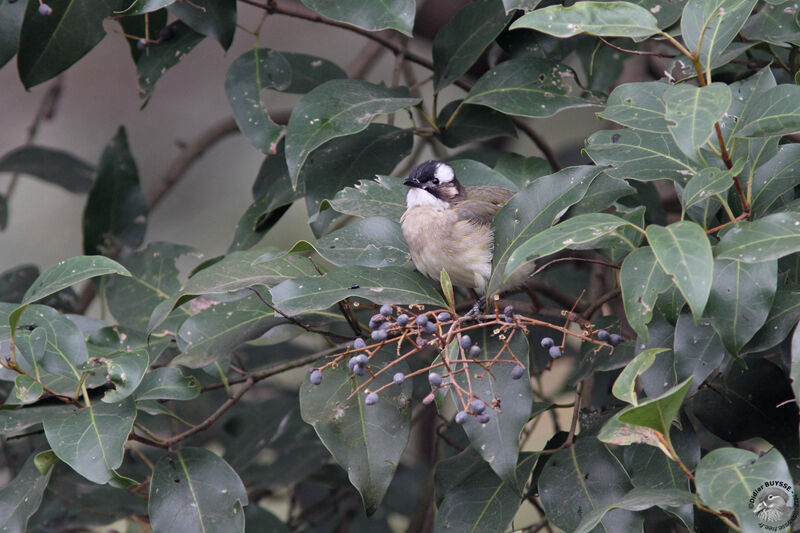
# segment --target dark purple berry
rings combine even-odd
[[[392,328],[392,323],[388,321],[386,321],[380,325],[378,329],[384,330],[388,330]]]
[[[353,371],[356,366],[358,366],[358,361],[356,356],[352,357],[348,360],[348,367],[350,371]]]
[[[521,378],[525,372],[525,367],[521,365],[517,365],[512,369],[511,374],[511,378],[515,380],[517,380]]]
[[[504,308],[503,312],[506,317],[509,317],[513,315],[514,313],[514,307],[511,305],[509,305]]]
[[[427,322],[423,327],[424,332],[430,334],[434,334],[437,330],[437,329],[436,325],[432,322]]]
[[[428,318],[426,315],[422,314],[416,317],[415,321],[417,325],[422,326],[423,326],[428,323]]]
[[[38,9],[38,13],[43,16],[48,16],[52,14],[53,12],[52,8],[47,4],[43,3],[39,5]]]
[[[605,342],[609,339],[609,335],[608,331],[604,330],[601,329],[596,332],[596,336],[597,340]]]
[[[429,382],[432,386],[437,387],[441,385],[442,383],[442,377],[440,374],[435,372],[431,372],[428,377]]]
[[[546,337],[542,338],[541,343],[542,348],[548,349],[554,346],[555,343],[553,339],[549,337]]]
[[[165,27],[160,30],[159,37],[160,41],[167,41],[171,39],[175,36],[174,30],[170,27],[169,26]]]
[[[398,326],[403,326],[407,325],[409,321],[409,317],[406,313],[398,315],[396,322]]]
[[[309,378],[310,382],[314,385],[318,385],[321,383],[322,379],[322,374],[320,370],[316,369],[315,369],[310,372]]]
[[[464,349],[469,349],[472,345],[472,341],[469,335],[462,335],[461,339],[460,340],[460,346]]]
[[[357,364],[361,366],[366,366],[368,363],[368,359],[367,355],[363,354],[359,354],[353,358],[355,359]]]
[[[142,38],[137,41],[136,45],[138,50],[143,51],[147,50],[148,44],[148,43],[146,39]]]
[[[559,346],[551,346],[549,349],[549,354],[553,359],[557,359],[561,357],[562,356],[562,352]]]
[[[373,392],[371,392],[366,395],[365,400],[365,404],[368,405],[373,405],[377,403],[378,401],[378,397],[377,393]]]
[[[623,339],[620,335],[616,334],[611,334],[609,337],[608,341],[612,346],[616,346],[621,343]]]
[[[486,407],[485,403],[479,399],[474,399],[470,404],[470,408],[473,413],[477,415],[481,414],[485,411]]]
[[[370,329],[374,330],[378,328],[382,324],[383,324],[385,320],[384,316],[380,314],[377,314],[372,316],[368,324],[370,328]]]
[[[457,412],[454,418],[454,421],[458,424],[464,424],[466,421],[468,416],[466,412],[462,410],[462,411]]]
[[[477,416],[477,421],[482,424],[487,424],[490,420],[490,415],[487,413],[483,413]]]
[[[386,340],[387,336],[388,336],[386,330],[380,329],[376,330],[371,333],[371,338],[375,341],[381,341]]]
[[[379,312],[382,315],[386,317],[390,316],[393,314],[393,310],[391,306],[387,304],[385,304],[380,307]]]
[[[481,353],[481,349],[478,345],[474,345],[469,348],[469,356],[473,358],[474,358],[478,357]]]
[[[353,373],[357,376],[364,376],[366,373],[366,369],[364,366],[358,365],[357,364],[352,368]]]
[[[357,350],[362,349],[366,347],[366,343],[361,337],[357,337],[359,338],[356,338],[353,344],[353,348]]]
[[[403,383],[405,379],[405,375],[401,372],[398,372],[394,374],[393,378],[393,382],[398,385]]]
[[[442,312],[437,315],[437,321],[442,322],[447,322],[451,321],[452,317],[450,313],[446,312]]]

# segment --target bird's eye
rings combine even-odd
[[[431,181],[434,185],[438,185],[439,183],[439,179],[437,178],[433,178]]]

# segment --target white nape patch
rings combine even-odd
[[[423,206],[432,207],[437,210],[444,210],[450,208],[450,204],[436,197],[423,189],[417,188],[412,188],[408,190],[406,202],[408,208]]]
[[[444,163],[439,162],[437,166],[434,175],[434,177],[438,179],[440,183],[444,183],[451,182],[454,177],[454,171],[452,167]]]

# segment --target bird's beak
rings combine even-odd
[[[766,504],[763,502],[759,502],[759,503],[755,508],[753,511],[754,514],[757,514],[766,508]]]
[[[419,188],[420,184],[418,180],[414,179],[415,178],[407,177],[403,182],[404,185],[411,187],[415,187]]]

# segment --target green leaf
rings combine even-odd
[[[165,72],[176,65],[198,44],[204,39],[203,35],[194,31],[181,21],[175,21],[168,26],[172,31],[174,35],[169,41],[149,48],[148,53],[141,56],[137,64],[137,77],[139,94],[142,99],[149,100],[158,81]]]
[[[89,164],[64,151],[38,146],[23,146],[5,154],[0,161],[0,172],[22,173],[34,176],[46,182],[54,184],[74,193],[85,193],[91,188],[95,169]]]
[[[300,388],[300,404],[303,420],[312,425],[326,447],[347,472],[351,482],[361,494],[367,513],[374,513],[385,494],[407,442],[410,429],[412,380],[408,379],[398,386],[392,386],[382,391],[376,404],[365,405],[365,390],[355,392],[358,386],[369,377],[360,378],[352,375],[344,363],[323,371],[322,384],[313,386],[306,378]],[[392,381],[393,372],[408,372],[408,365],[400,360],[389,369],[377,375],[367,388],[372,391]],[[383,348],[370,358],[369,367],[373,374],[395,360],[394,348]]]
[[[164,533],[177,533],[192,531],[244,532],[245,522],[243,506],[248,504],[247,492],[238,475],[223,459],[207,449],[186,447],[169,453],[160,459],[154,468],[151,482],[148,508],[152,530]]]
[[[729,45],[742,27],[756,4],[756,0],[689,0],[684,9],[681,19],[681,31],[686,47],[692,52],[696,52],[700,44],[700,61],[708,75],[710,82],[710,71],[715,61]]]
[[[326,59],[315,56],[305,54],[285,52],[280,52],[289,65],[291,70],[291,83],[284,89],[280,89],[284,92],[299,94],[304,94],[310,91],[317,86],[329,80],[347,78],[347,74],[336,64]]]
[[[618,460],[604,444],[593,437],[578,438],[572,446],[559,451],[552,455],[543,468],[538,484],[539,493],[548,521],[563,530],[572,531],[579,526],[582,517],[622,499],[632,488],[628,475]],[[617,511],[604,517],[602,523],[606,531],[632,531],[641,530],[641,518],[628,511]]]
[[[713,280],[707,308],[713,327],[719,334],[723,344],[731,354],[737,355],[743,346],[752,338],[765,322],[768,316],[776,290],[777,272],[777,260],[758,263],[743,263],[728,259],[716,259],[714,267]]]
[[[448,161],[460,183],[465,186],[483,186],[487,185],[503,187],[516,192],[518,189],[517,185],[500,173],[492,169],[485,164],[479,161],[468,159],[457,159]]]
[[[136,401],[155,400],[190,400],[196,398],[200,393],[200,385],[195,377],[185,377],[178,368],[164,367],[153,369],[145,375],[134,394]]]
[[[38,400],[42,395],[44,393],[42,385],[29,376],[27,375],[20,375],[14,380],[16,397],[22,404],[32,403]]]
[[[11,2],[4,0],[0,5],[0,69],[17,54],[19,36],[25,10],[26,2]]]
[[[646,341],[650,338],[647,326],[652,317],[658,295],[662,293],[672,286],[670,279],[658,263],[650,247],[642,247],[635,250],[627,256],[622,264],[619,277],[625,311],[630,325],[639,336]]]
[[[382,267],[395,265],[402,266],[408,259],[408,248],[402,235],[401,229],[398,223],[382,217],[373,217],[363,219],[331,233],[313,242],[299,241],[289,252],[308,251],[315,251],[326,260],[337,266],[357,265],[371,267]]]
[[[721,195],[729,189],[733,184],[733,174],[729,171],[727,171],[713,167],[706,167],[688,181],[682,195],[681,199],[684,210],[697,204],[705,201],[717,195]]]
[[[622,422],[634,425],[647,427],[659,432],[664,438],[669,439],[671,425],[678,417],[680,409],[693,378],[691,377],[668,390],[661,396],[654,398],[649,398],[641,402],[636,406],[620,414],[618,418]]]
[[[76,284],[87,279],[103,275],[116,274],[131,276],[130,272],[114,260],[101,256],[76,256],[60,262],[44,271],[27,290],[20,304],[25,305],[55,293],[65,288]]]
[[[440,139],[444,145],[453,148],[467,143],[505,136],[516,137],[516,129],[511,118],[493,109],[482,106],[467,105],[460,108],[459,113],[449,126],[444,128],[453,113],[461,104],[462,100],[453,100],[442,109],[437,119],[437,123],[442,131]]]
[[[776,201],[780,197],[800,183],[800,148],[800,144],[791,143],[780,146],[777,154],[755,170],[752,182],[752,193],[751,212],[754,217],[762,217]]]
[[[727,85],[723,83],[715,83],[702,87],[685,84],[670,86],[664,93],[662,97],[665,105],[665,119],[668,123],[668,129],[679,149],[693,161],[702,161],[699,150],[711,136],[714,130],[714,124],[721,119],[730,105],[732,97],[731,92]]]
[[[38,12],[39,2],[28,2],[20,32],[18,59],[17,64],[19,76],[26,90],[54,77],[74,64],[99,43],[105,35],[103,19],[111,14],[111,5],[104,0],[52,0],[47,3],[54,10],[50,16],[43,16]]]
[[[14,533],[22,533],[28,530],[28,522],[31,516],[38,510],[52,473],[52,468],[44,474],[40,473],[34,462],[36,454],[31,454],[27,459],[18,473],[7,485],[0,490],[0,529],[5,532]]]
[[[516,10],[531,11],[537,7],[541,0],[503,0],[503,5],[506,12],[510,12]]]
[[[642,511],[655,506],[677,507],[694,504],[694,495],[687,490],[671,489],[653,489],[636,487],[617,501],[602,508],[596,509],[585,517],[573,533],[586,533],[593,531],[607,513],[614,509],[625,509],[631,511]]]
[[[125,445],[136,416],[136,409],[131,399],[118,404],[93,403],[66,415],[48,415],[43,420],[45,435],[55,454],[82,476],[95,483],[102,484],[108,483],[115,475],[114,471],[122,464]]]
[[[519,451],[519,440],[521,431],[530,418],[532,395],[529,379],[512,379],[511,371],[518,364],[522,364],[526,369],[522,376],[527,376],[529,364],[528,358],[529,348],[526,337],[518,332],[508,339],[508,346],[504,352],[504,341],[493,335],[490,328],[470,331],[470,335],[481,349],[480,361],[488,361],[495,357],[508,360],[514,355],[519,362],[496,362],[491,367],[491,372],[485,372],[473,365],[467,369],[466,365],[450,363],[452,369],[464,368],[464,372],[449,377],[465,390],[469,390],[486,403],[490,421],[483,425],[474,416],[468,416],[463,428],[469,438],[471,447],[479,453],[497,475],[514,490],[520,490],[525,480],[517,479],[516,473]],[[448,359],[455,360],[470,357],[468,353],[463,354],[457,339],[448,346]],[[462,405],[456,392],[451,389],[451,396],[458,411],[466,410],[468,406]],[[493,409],[490,405],[498,399],[500,403],[500,409]],[[467,370],[472,375],[469,382],[465,374]]]
[[[549,255],[564,249],[592,249],[598,246],[598,242],[605,237],[612,235],[622,239],[622,234],[617,230],[624,226],[632,226],[630,222],[614,215],[603,213],[593,213],[576,216],[560,223],[537,234],[521,244],[516,248],[509,258],[505,270],[505,279],[509,278],[520,268],[537,258]],[[628,247],[631,251],[636,249],[636,245],[628,242]]]
[[[667,28],[673,24],[679,19],[687,1],[688,0],[677,0],[666,2],[666,3],[661,0],[632,0],[632,2],[649,10],[656,18],[658,23],[658,27],[663,29]]]
[[[796,18],[796,8],[780,8],[776,6],[767,4],[762,6],[758,12],[748,19],[741,31],[742,36],[746,39],[752,41],[764,41],[776,46],[787,47],[793,44],[800,44],[800,26]]]
[[[758,137],[782,135],[796,132],[800,130],[800,92],[800,86],[789,84],[781,84],[755,96],[756,100],[746,108],[739,121],[741,125],[734,134],[738,137]]]
[[[605,109],[597,115],[603,118],[630,128],[653,133],[668,133],[668,124],[664,116],[666,111],[665,104],[663,98],[665,92],[672,87],[668,84],[658,81],[646,82],[628,83],[620,85],[613,90],[607,100]]]
[[[335,270],[321,277],[300,278],[286,281],[271,289],[275,306],[287,315],[295,315],[305,311],[326,309],[337,302],[350,297],[361,297],[379,304],[429,304],[446,307],[445,303],[433,284],[420,274],[401,267],[370,268],[355,266]]]
[[[743,351],[747,353],[762,351],[773,347],[785,339],[791,330],[800,319],[800,288],[792,285],[778,285],[767,320],[759,331],[747,345]]]
[[[120,11],[114,11],[114,15],[125,15],[125,18],[136,15],[153,12],[173,4],[177,0],[130,0],[129,5],[126,5],[125,8]]]
[[[506,531],[520,506],[520,498],[516,483],[512,484],[500,479],[479,456],[474,450],[468,449],[453,457],[443,460],[437,464],[435,477],[438,493],[445,495],[439,506],[433,532],[440,533],[451,531],[469,531],[485,533],[502,533]],[[522,453],[515,469],[516,473],[515,478],[524,483],[528,478],[538,456],[536,453]]]
[[[34,334],[41,335],[36,329],[41,329],[46,339],[46,344],[40,361],[30,362],[29,366],[23,365],[23,369],[35,372],[35,366],[39,365],[50,373],[76,380],[80,378],[80,373],[76,368],[84,363],[88,358],[88,352],[84,336],[76,324],[54,309],[41,305],[33,305],[25,308],[18,316],[22,324],[37,327],[31,334],[30,342],[34,343]],[[23,353],[27,354],[26,345],[27,340],[23,338],[21,342]]]
[[[73,408],[72,406],[63,404],[20,408],[10,405],[6,405],[0,408],[0,434],[7,435],[17,434],[24,431],[29,428],[41,423],[44,418],[49,415],[62,416],[71,412]]]
[[[561,38],[571,37],[583,33],[606,37],[646,38],[659,32],[656,18],[646,9],[628,2],[614,1],[608,2],[582,1],[569,7],[551,6],[528,13],[511,25],[511,29],[528,28]]]
[[[106,392],[101,401],[107,403],[118,402],[128,397],[136,390],[143,378],[150,362],[147,350],[143,348],[135,350],[117,352],[105,357],[92,358],[91,363],[95,365],[105,365],[108,377],[108,381],[114,388]]]
[[[552,169],[547,161],[538,157],[527,157],[514,153],[505,153],[500,158],[495,165],[494,170],[503,175],[515,184],[519,190],[526,188],[536,179],[542,176],[552,173]]]
[[[166,9],[160,9],[147,13],[137,14],[130,16],[124,16],[118,19],[120,25],[127,36],[126,40],[134,63],[138,63],[140,57],[149,52],[149,47],[143,51],[138,49],[138,44],[139,38],[144,38],[149,41],[160,41],[160,32],[167,24],[168,13]],[[143,3],[152,3],[148,1],[135,0],[137,6]]]
[[[725,234],[715,248],[716,259],[731,259],[748,263],[762,262],[780,258],[800,250],[800,213],[776,213],[751,222],[741,222]]]
[[[372,119],[377,115],[395,112],[416,105],[420,100],[410,97],[407,88],[389,88],[355,80],[332,80],[318,86],[304,96],[294,108],[288,125],[286,141],[286,159],[292,181],[296,186],[299,173],[312,151],[331,139],[357,133],[367,128]]]
[[[346,188],[337,193],[330,203],[335,210],[345,214],[364,217],[381,216],[394,220],[399,220],[406,209],[406,196],[408,188],[402,184],[402,180],[389,176],[377,176],[377,180],[362,180],[353,187]]]
[[[645,372],[654,362],[658,354],[669,350],[665,348],[651,348],[641,352],[629,363],[625,367],[619,375],[613,385],[612,390],[612,394],[619,399],[635,406],[638,405],[638,398],[635,391],[636,379],[639,375]]]
[[[587,141],[585,150],[588,156],[599,166],[609,165],[614,168],[605,169],[606,174],[615,178],[648,181],[663,179],[670,179],[683,185],[700,170],[699,166],[682,153],[670,135],[623,129],[602,130],[591,135]]]
[[[774,448],[762,456],[758,454],[744,449],[719,448],[710,452],[701,459],[696,471],[696,480],[697,494],[702,503],[718,511],[725,510],[734,514],[743,531],[759,531],[761,523],[752,506],[757,505],[765,495],[765,483],[769,482],[785,494],[793,494],[793,482],[786,462],[779,452]],[[762,494],[756,494],[754,503],[750,504],[751,499],[757,490]]]
[[[713,271],[713,259],[708,237],[700,226],[692,222],[682,221],[664,227],[653,225],[647,227],[647,236],[658,263],[679,289],[691,308],[696,322],[701,317],[706,305],[710,291]]]
[[[437,32],[433,45],[434,79],[434,89],[437,93],[461,77],[479,58],[510,21],[512,15],[507,15],[501,0],[478,0],[465,6]]]
[[[394,29],[410,37],[412,32],[416,10],[414,0],[386,0],[379,2],[369,2],[365,3],[359,0],[340,0],[333,2],[326,0],[303,0],[303,4],[326,17],[343,22],[371,31],[387,29]]]
[[[548,117],[564,109],[602,105],[602,96],[587,90],[579,85],[575,72],[569,67],[562,64],[526,56],[522,56],[502,63],[485,74],[477,81],[462,103],[486,106],[505,114],[532,117]]]
[[[492,275],[487,288],[487,294],[492,294],[500,287],[505,277],[506,266],[511,255],[518,246],[534,235],[550,227],[557,218],[568,208],[581,200],[592,182],[603,170],[592,166],[580,166],[568,168],[551,175],[538,178],[528,187],[518,193],[499,211],[494,220],[495,238]]]
[[[265,154],[275,153],[278,140],[283,134],[283,128],[273,122],[269,115],[262,91],[267,88],[283,90],[289,87],[292,77],[291,66],[281,53],[261,48],[256,48],[241,55],[230,66],[225,77],[225,91],[238,127],[253,145]],[[185,3],[180,3],[187,9],[196,9]]]
[[[224,50],[228,50],[232,42],[236,28],[237,17],[236,0],[194,0],[191,5],[187,2],[177,2],[169,5],[169,12],[185,23],[195,31],[219,41]]]
[[[84,252],[88,255],[112,255],[115,250],[123,247],[136,248],[142,243],[146,229],[146,220],[148,212],[147,204],[140,186],[137,168],[129,147],[125,127],[120,127],[115,135],[106,146],[99,161],[96,179],[89,193],[83,216],[83,230]]]

